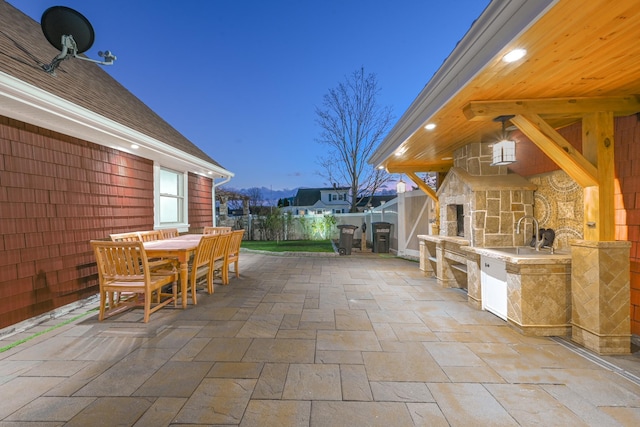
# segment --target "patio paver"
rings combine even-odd
[[[640,374],[640,350],[628,356],[587,359],[556,339],[521,336],[492,314],[471,308],[460,290],[439,288],[434,279],[424,277],[415,262],[356,251],[346,257],[279,256],[251,253],[241,254],[242,278],[231,277],[230,286],[215,285],[215,294],[200,293],[197,306],[163,309],[152,315],[149,324],[141,324],[142,310],[136,310],[99,322],[94,312],[0,353],[0,425],[167,425],[314,426],[359,425],[382,426],[551,425],[640,426],[640,385],[633,380]],[[2,335],[0,348],[30,334],[26,331],[14,336]],[[54,319],[31,329],[35,332],[62,321]],[[603,361],[625,367],[626,377],[606,363],[593,363]],[[68,316],[88,311],[86,306]]]

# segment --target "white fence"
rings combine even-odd
[[[405,257],[419,259],[419,243],[416,235],[425,234],[430,234],[430,220],[434,217],[433,202],[423,191],[416,190],[399,194],[397,198],[369,211],[357,213],[335,214],[331,215],[335,220],[335,225],[327,227],[324,215],[317,214],[299,215],[291,215],[289,220],[283,221],[282,230],[277,238],[284,240],[294,240],[319,238],[339,239],[338,225],[352,225],[358,227],[355,231],[353,238],[355,242],[360,242],[363,235],[363,224],[367,226],[364,235],[371,249],[373,241],[373,223],[384,222],[391,224],[389,247],[391,253]],[[254,240],[263,240],[274,236],[266,236],[265,218],[250,215],[246,224],[239,225],[247,230],[247,238]],[[326,226],[321,226],[324,221]]]

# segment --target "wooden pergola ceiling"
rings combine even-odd
[[[380,163],[391,173],[446,171],[451,167],[454,150],[473,142],[488,142],[497,140],[501,132],[501,124],[492,120],[499,115],[517,115],[512,120],[525,134],[546,133],[553,140],[553,130],[581,120],[586,115],[609,111],[614,115],[628,115],[640,111],[640,105],[635,95],[640,93],[640,0],[618,0],[614,2],[606,0],[560,0],[539,19],[512,40],[505,41],[504,48],[483,69],[467,82],[460,82],[461,89],[432,115],[427,121],[438,126],[433,130],[426,130],[422,125],[404,141],[400,141],[394,155],[389,156]],[[564,161],[570,159],[576,172],[572,175],[585,188],[599,183],[595,166],[574,153],[559,140],[555,140],[556,146],[548,145],[545,153],[554,152]],[[515,48],[525,48],[528,54],[522,59],[513,63],[502,62],[502,55]]]

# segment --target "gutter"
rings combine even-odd
[[[214,189],[220,186],[229,182],[234,175],[232,174],[228,174],[224,180],[217,183],[214,180],[213,187]]]

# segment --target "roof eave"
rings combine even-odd
[[[492,1],[474,23],[434,75],[394,126],[368,161],[376,167],[381,166],[398,148],[405,141],[428,121],[480,72],[484,69],[507,44],[528,28],[559,0],[544,0],[534,1],[518,0],[516,1]]]
[[[156,161],[165,166],[214,178],[232,178],[234,174],[217,165],[175,148],[167,144],[91,111],[0,71],[0,115],[104,146],[116,149]],[[135,144],[139,149],[131,148]]]

